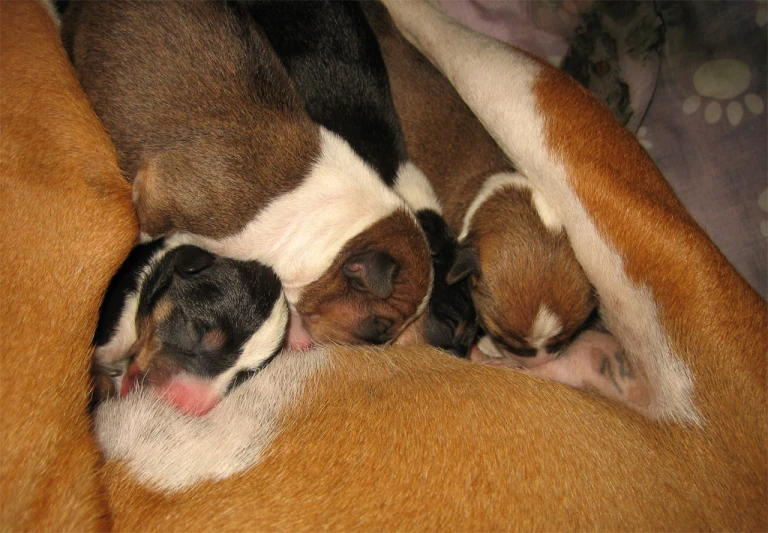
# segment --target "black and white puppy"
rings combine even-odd
[[[458,244],[456,237],[442,217],[442,208],[426,176],[409,160],[404,137],[390,92],[387,72],[376,37],[357,1],[322,1],[310,2],[275,0],[254,2],[243,1],[240,5],[257,22],[285,67],[305,105],[311,119],[344,139],[365,162],[372,167],[387,186],[393,188],[413,209],[427,237],[432,255],[434,278],[430,301],[425,314],[401,335],[401,341],[410,342],[425,341],[459,355],[467,355],[476,333],[476,317],[467,281],[448,285],[446,278],[454,259]]]
[[[114,395],[124,396],[137,386],[148,386],[161,397],[185,413],[199,415],[208,412],[232,388],[260,370],[283,346],[290,316],[288,305],[277,277],[271,269],[256,261],[239,261],[214,255],[203,249],[189,244],[179,235],[140,244],[134,248],[111,282],[104,299],[94,340],[95,348],[93,369],[96,401]]]

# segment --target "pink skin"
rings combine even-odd
[[[509,368],[525,371],[533,375],[559,382],[580,389],[593,391],[636,408],[643,408],[649,400],[650,388],[643,371],[633,367],[625,355],[621,347],[611,335],[595,331],[586,331],[579,336],[558,359],[546,361],[544,357],[537,357],[533,363],[518,357],[495,358],[483,353],[476,344],[472,349],[469,357],[471,362],[491,366]]]
[[[303,318],[299,314],[292,310],[291,313],[289,330],[286,337],[285,348],[287,349],[304,351],[312,347],[314,342],[303,324]]]
[[[184,374],[176,374],[162,384],[154,384],[150,387],[158,397],[173,406],[186,415],[201,416],[207,413],[222,400],[222,394],[214,388],[212,381],[200,379]],[[120,397],[124,398],[134,389],[139,387],[144,376],[135,362],[130,368],[123,378],[121,386]]]

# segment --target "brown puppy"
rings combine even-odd
[[[74,2],[67,8],[62,32],[83,86],[116,144],[126,178],[134,182],[134,197],[143,234],[154,237],[180,231],[197,236],[196,244],[217,254],[243,260],[258,260],[277,272],[293,312],[290,345],[305,346],[307,340],[385,343],[397,336],[426,307],[431,279],[430,257],[425,237],[409,207],[392,191],[387,188],[344,140],[310,121],[285,71],[247,13],[233,2]]]
[[[108,510],[100,489],[100,457],[92,438],[91,422],[87,414],[91,344],[101,298],[110,279],[138,235],[128,185],[122,180],[114,150],[78,82],[59,40],[58,31],[48,7],[39,2],[1,2],[0,7],[0,76],[2,87],[0,94],[0,187],[3,204],[0,214],[3,229],[0,240],[0,287],[3,303],[0,313],[0,383],[3,405],[0,447],[0,523],[4,531],[103,531],[109,527]]]
[[[429,178],[444,209],[446,218],[459,236],[461,248],[447,279],[451,284],[470,276],[473,298],[481,324],[486,334],[479,345],[490,357],[532,367],[551,362],[586,327],[594,322],[596,302],[591,286],[574,255],[561,224],[544,199],[521,173],[514,171],[508,159],[443,76],[398,33],[383,7],[376,3],[365,3],[366,14],[377,35],[389,74],[393,98],[402,122],[410,156]]]

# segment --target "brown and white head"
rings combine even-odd
[[[591,285],[576,258],[565,233],[545,202],[520,173],[500,173],[488,179],[465,214],[463,231],[460,237],[461,247],[448,279],[453,282],[469,277],[472,296],[484,336],[477,347],[489,357],[514,360],[524,367],[539,366],[557,357],[579,333],[595,321],[597,301]]]

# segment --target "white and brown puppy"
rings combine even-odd
[[[414,210],[429,242],[433,260],[434,277],[429,306],[424,314],[398,341],[411,342],[421,340],[463,356],[467,355],[474,340],[476,317],[466,281],[447,282],[447,274],[455,258],[457,243],[455,235],[442,217],[442,209],[426,177],[409,159],[402,130],[389,89],[388,74],[374,33],[367,22],[359,1],[321,1],[311,2],[278,0],[241,3],[243,8],[256,20],[285,67],[305,105],[310,118],[347,141],[353,150],[374,170],[387,186],[394,188]]]
[[[293,312],[291,332],[309,333],[309,337],[291,334],[290,345],[329,341],[383,343],[397,336],[427,305],[432,274],[427,241],[410,209],[340,137],[310,121],[286,73],[253,21],[236,4],[219,2],[73,2],[66,8],[62,33],[81,82],[116,145],[125,176],[134,183],[134,198],[143,234],[155,237],[179,231],[196,237],[195,242],[217,254],[241,260],[257,260],[271,267],[280,279]]]
[[[383,7],[376,3],[365,3],[366,14],[377,35],[388,71],[395,104],[401,120],[412,159],[427,175],[445,208],[446,219],[459,235],[461,246],[447,279],[453,283],[469,279],[473,298],[485,337],[480,342],[481,350],[496,360],[532,367],[551,362],[585,329],[595,321],[596,300],[592,287],[574,255],[563,227],[544,199],[521,173],[514,170],[509,160],[443,76],[400,35]]]
[[[136,387],[148,386],[159,396],[185,413],[201,415],[213,408],[230,390],[262,369],[283,346],[289,323],[290,313],[278,279],[271,269],[255,261],[240,261],[214,255],[176,236],[141,244],[135,247],[113,279],[106,293],[94,339],[94,372],[97,400],[116,395],[123,397]]]

